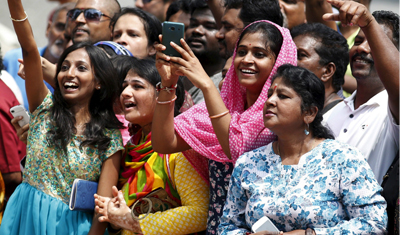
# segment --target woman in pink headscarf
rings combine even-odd
[[[227,74],[220,94],[185,41],[181,39],[182,48],[171,42],[172,46],[181,54],[182,58],[167,56],[161,52],[166,48],[160,44],[157,48],[156,65],[162,79],[152,127],[152,140],[155,151],[163,153],[183,152],[187,158],[204,179],[210,182],[210,202],[207,234],[216,233],[225,200],[233,165],[238,157],[243,153],[265,145],[276,139],[275,135],[263,126],[262,110],[267,96],[267,92],[271,85],[271,79],[280,65],[288,63],[296,65],[296,48],[288,30],[268,21],[257,21],[246,27],[241,34],[236,45],[232,65]],[[206,102],[194,106],[174,119],[173,112],[173,103],[175,99],[175,92],[174,88],[180,75],[186,76],[194,85],[202,90]]]

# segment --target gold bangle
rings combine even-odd
[[[26,16],[25,18],[21,19],[15,19],[11,17],[11,16],[10,14],[10,19],[15,22],[22,22],[28,19],[28,16],[25,10],[24,12]]]
[[[208,117],[211,119],[219,118],[220,117],[224,116],[229,113],[229,110],[228,110],[224,112],[216,115],[210,116]]]
[[[158,101],[158,96],[156,99],[156,103],[159,104],[169,104],[173,102],[177,99],[177,98],[176,94],[175,96],[172,100],[168,101]]]

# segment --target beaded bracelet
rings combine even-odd
[[[15,19],[11,17],[11,16],[10,14],[10,19],[15,22],[22,22],[28,19],[28,16],[25,10],[24,12],[26,16],[25,18],[21,19]]]
[[[172,93],[170,92],[176,90],[177,86],[177,84],[173,85],[170,87],[164,87],[161,82],[158,82],[156,85],[156,90],[159,92],[164,90],[168,92],[168,93]]]
[[[211,119],[219,118],[220,117],[224,116],[229,113],[229,110],[228,110],[224,112],[216,115],[210,116],[208,117]]]
[[[173,102],[177,99],[177,98],[176,94],[175,96],[172,100],[168,101],[158,101],[158,96],[156,99],[156,103],[159,104],[169,104]]]

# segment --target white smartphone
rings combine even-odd
[[[22,127],[27,124],[29,124],[30,117],[28,113],[24,107],[25,106],[20,105],[16,105],[18,106],[15,106],[10,109],[10,113],[12,114],[14,118],[20,116],[24,117],[23,118],[22,120],[18,121],[19,125]]]
[[[267,216],[263,216],[262,218],[258,220],[254,225],[253,223],[252,230],[254,233],[264,231],[275,232],[279,232],[279,231],[273,223]]]

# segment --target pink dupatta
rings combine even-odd
[[[194,106],[174,119],[174,126],[176,131],[193,149],[183,152],[186,157],[205,181],[209,181],[208,170],[208,158],[220,162],[231,162],[235,163],[239,156],[246,152],[263,146],[275,140],[275,135],[268,129],[264,127],[262,114],[263,106],[267,98],[268,90],[271,84],[271,80],[279,66],[288,63],[293,65],[297,65],[297,50],[288,29],[279,26],[272,22],[263,20],[254,22],[246,27],[259,22],[266,22],[273,25],[280,30],[283,38],[283,42],[274,66],[268,78],[265,83],[261,93],[255,103],[246,110],[244,110],[246,99],[246,89],[240,85],[234,67],[233,62],[227,73],[221,92],[221,96],[232,117],[229,130],[229,143],[232,159],[230,160],[224,153],[219,143],[208,114],[207,108],[204,102]],[[233,61],[236,56],[236,51],[238,42],[236,42],[235,50],[233,56]]]

